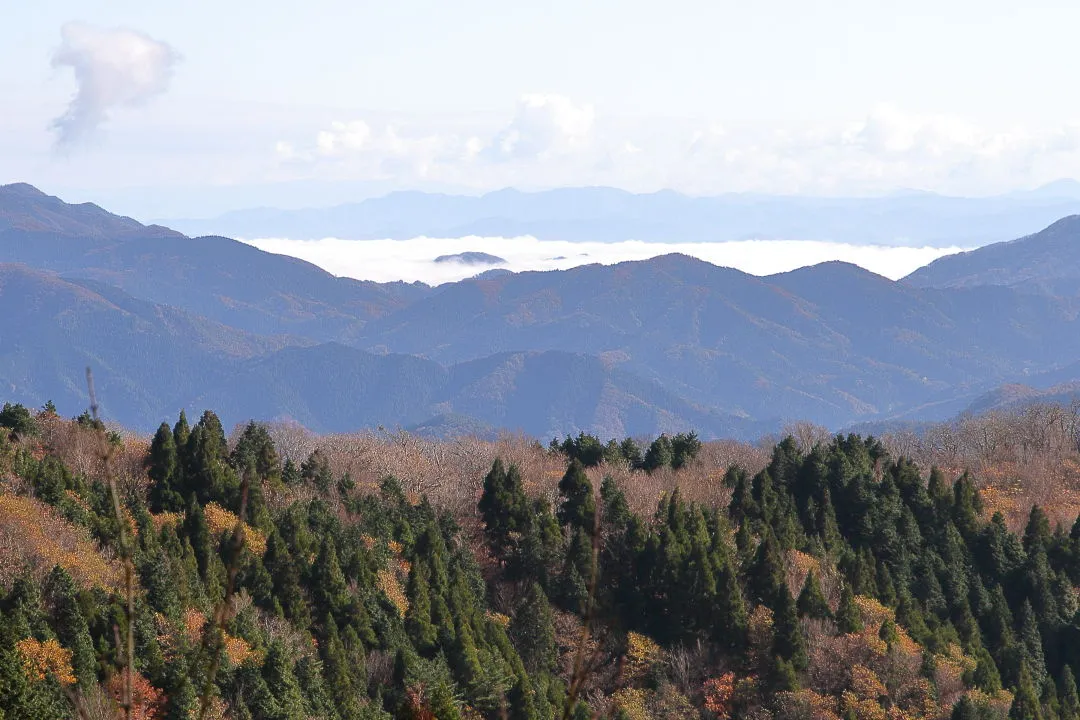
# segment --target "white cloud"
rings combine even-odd
[[[92,135],[108,118],[110,112],[117,107],[137,106],[166,91],[179,56],[173,48],[138,31],[120,28],[104,29],[73,21],[62,26],[62,43],[52,58],[53,67],[72,67],[77,85],[76,93],[63,115],[54,120],[52,126],[57,133],[57,146],[72,146]]]
[[[297,157],[297,154],[295,148],[291,143],[284,141],[278,141],[275,145],[275,152],[280,159],[286,161],[291,160]]]
[[[279,140],[274,148],[279,162],[303,166],[312,174],[343,174],[355,179],[391,179],[400,181],[403,185],[422,179],[493,188],[516,183],[530,172],[528,168],[547,164],[547,171],[534,174],[532,180],[543,184],[581,176],[605,157],[605,151],[593,145],[591,136],[596,114],[591,106],[575,104],[567,98],[557,95],[528,94],[523,96],[512,119],[500,129],[486,132],[464,133],[411,127],[406,131],[391,123],[376,131],[365,120],[335,121],[315,134],[313,142],[297,144],[289,140]],[[634,144],[626,141],[619,154],[632,154],[639,150]]]
[[[860,120],[844,124],[767,126],[735,128],[714,127],[698,131],[689,138],[683,161],[674,167],[675,184],[693,192],[709,193],[725,190],[751,190],[768,192],[849,193],[862,194],[910,187],[960,194],[982,194],[1014,189],[1080,173],[1080,130],[1073,125],[1047,129],[985,127],[957,116],[910,114],[890,105],[880,105]]]
[[[1033,186],[1053,179],[1080,175],[1080,127],[1068,125],[1052,128],[988,128],[955,116],[914,114],[883,104],[855,121],[809,124],[798,121],[749,125],[663,121],[622,122],[599,115],[591,105],[553,94],[524,94],[509,119],[500,124],[447,127],[389,124],[379,131],[365,120],[339,121],[308,136],[306,142],[284,140],[285,152],[278,148],[278,159],[295,165],[306,163],[310,175],[387,180],[406,188],[420,179],[484,191],[509,186],[533,188],[606,184],[641,192],[669,188],[695,194],[749,191],[753,192],[866,195],[909,187],[958,194],[983,194]]]
[[[316,148],[319,154],[329,156],[339,155],[363,150],[371,139],[371,128],[364,121],[333,122],[330,129],[319,132],[316,138]]]
[[[546,94],[526,94],[520,99],[515,116],[511,122],[496,135],[491,144],[492,157],[503,159],[535,159],[544,160],[556,155],[564,154],[583,149],[588,146],[595,119],[595,111],[591,105],[577,105],[566,96]]]
[[[266,238],[244,241],[265,251],[302,258],[340,276],[383,282],[400,280],[424,282],[433,285],[460,280],[483,271],[488,267],[432,262],[438,256],[473,251],[486,253],[504,259],[507,263],[494,266],[516,271],[565,269],[591,263],[611,264],[629,260],[642,260],[670,253],[681,253],[757,275],[772,274],[831,260],[847,261],[895,280],[942,256],[959,252],[960,248],[885,247],[809,241],[747,241],[712,243],[659,243],[628,241],[612,243],[549,241],[528,237],[466,237],[462,238],[417,238],[410,240],[369,240],[359,241],[330,238],[312,241]]]

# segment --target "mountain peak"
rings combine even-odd
[[[872,272],[856,264],[842,260],[828,260],[822,262],[797,268],[783,273],[775,273],[774,275],[783,275],[800,273],[812,271],[825,271],[846,272],[854,274],[864,274],[875,275]]]
[[[34,197],[41,198],[45,198],[49,196],[34,186],[27,183],[15,183],[0,185],[0,199],[5,195],[16,197],[32,198]]]
[[[1048,198],[1066,198],[1073,199],[1080,198],[1080,181],[1070,178],[1062,178],[1042,185],[1030,191],[1029,194]]]
[[[940,288],[990,285],[1016,287],[1057,294],[1074,295],[1080,293],[1080,215],[1069,215],[1054,222],[1040,231],[1008,242],[989,245],[970,251],[941,258],[907,276],[903,281],[910,286]]]
[[[56,197],[47,194],[27,183],[15,183],[0,186],[0,231],[10,229],[70,237],[101,239],[118,239],[132,237],[184,237],[179,233],[161,226],[146,226],[131,218],[115,215],[92,203],[70,204]]]
[[[1019,239],[1016,241],[1024,241],[1035,240],[1046,234],[1050,234],[1059,233],[1063,231],[1074,232],[1080,232],[1080,214],[1072,214],[1064,217],[1054,222],[1039,232]]]

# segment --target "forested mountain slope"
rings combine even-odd
[[[596,354],[697,401],[762,420],[780,415],[839,426],[858,417],[891,415],[935,399],[963,399],[976,388],[986,388],[1018,374],[1080,356],[1075,301],[1015,293],[998,287],[951,291],[915,290],[847,264],[830,263],[763,279],[684,256],[670,255],[647,261],[468,280],[439,288],[432,296],[366,326],[365,340],[396,352],[417,353],[450,363],[514,349],[570,349]]]
[[[683,470],[660,469],[675,485],[642,513],[628,501],[652,481],[646,470],[581,464],[584,436],[547,451],[548,461],[566,469],[558,482],[497,460],[483,478],[455,478],[459,488],[483,488],[453,514],[389,477],[370,485],[332,467],[322,451],[284,464],[266,429],[253,423],[228,442],[216,414],[161,425],[149,446],[108,435],[89,415],[74,422],[8,405],[0,413],[0,709],[7,718],[116,718],[127,703],[136,718],[217,717],[287,720],[310,718],[715,719],[977,718],[1076,719],[1080,638],[1075,589],[1080,580],[1079,526],[1055,528],[1041,508],[1032,507],[1022,533],[1011,532],[1000,514],[988,516],[974,478],[921,473],[911,462],[890,457],[879,442],[848,435],[803,453],[792,438],[778,444],[760,473],[729,467],[711,501],[690,500],[678,489]],[[125,566],[132,572],[133,588],[125,591]]]
[[[118,287],[128,294],[157,303],[172,305],[252,333],[305,335],[319,341],[353,339],[365,322],[425,295],[430,289],[420,284],[362,282],[333,276],[314,265],[291,257],[269,254],[234,240],[220,237],[189,238],[164,228],[142,226],[134,221],[109,214],[95,206],[70,205],[25,185],[0,186],[0,227],[0,262],[22,263],[73,278],[87,278]]]
[[[968,252],[942,258],[904,278],[905,283],[913,287],[955,288],[990,285],[1012,287],[1023,291],[1075,296],[1080,293],[1080,215],[1070,215],[1036,233],[1008,242],[999,243]]]
[[[95,206],[69,205],[24,185],[0,187],[0,262],[21,262],[121,307],[136,301],[159,306],[155,316],[180,313],[196,326],[264,348],[306,347],[274,357],[262,351],[197,362],[201,333],[165,323],[156,330],[172,337],[166,372],[150,372],[150,355],[128,357],[126,329],[108,335],[77,327],[78,357],[68,352],[62,335],[19,326],[0,340],[0,377],[14,397],[38,405],[51,398],[74,411],[83,405],[80,376],[87,362],[106,376],[112,368],[132,368],[126,387],[106,396],[112,416],[133,426],[148,427],[161,412],[211,402],[229,419],[292,417],[322,431],[347,430],[378,422],[428,426],[433,417],[471,416],[479,422],[543,435],[587,430],[605,435],[697,429],[704,435],[750,437],[793,420],[809,420],[835,428],[857,421],[948,418],[999,385],[1052,376],[1065,383],[1080,354],[1079,298],[983,283],[957,288],[915,288],[842,263],[829,263],[763,279],[676,254],[610,266],[592,265],[559,272],[500,274],[439,286],[370,283],[334,277],[312,265],[219,237],[192,238],[109,214]],[[25,370],[30,357],[61,359],[66,363],[29,384]],[[1072,226],[1068,219],[1045,231],[1056,237]],[[36,304],[19,310],[32,325]],[[51,327],[61,307],[39,321]]]
[[[270,420],[287,418],[322,432],[344,432],[383,424],[391,427],[419,425],[447,412],[470,416],[490,426],[527,432],[542,437],[574,429],[593,428],[611,435],[700,428],[711,436],[726,434],[750,436],[765,427],[687,402],[665,390],[658,382],[644,380],[587,355],[559,352],[511,353],[450,367],[410,355],[374,354],[334,343],[317,345],[305,338],[256,336],[171,307],[136,299],[113,287],[49,275],[22,266],[0,264],[0,306],[11,308],[0,316],[0,377],[9,399],[35,406],[42,396],[72,410],[88,407],[85,368],[92,368],[103,409],[113,421],[149,431],[164,411],[214,405],[230,427],[254,417]]]

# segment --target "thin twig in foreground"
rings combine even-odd
[[[120,705],[124,712],[125,720],[131,720],[133,713],[134,657],[135,652],[133,627],[135,622],[134,589],[134,573],[133,554],[125,529],[126,521],[123,514],[116,481],[111,470],[111,461],[113,450],[106,431],[99,417],[99,411],[91,367],[87,367],[86,373],[91,415],[102,442],[102,450],[101,457],[105,479],[110,492],[114,514],[118,525],[118,548],[124,570],[124,587],[126,599],[126,649],[117,647],[119,658],[125,667],[125,675],[123,695]]]
[[[600,512],[598,508],[594,515],[594,527],[592,539],[590,583],[583,623],[582,631],[574,661],[574,666],[562,720],[570,720],[577,699],[592,669],[594,658],[586,658],[585,655],[590,638],[599,574],[600,528]]]

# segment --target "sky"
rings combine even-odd
[[[751,192],[821,195],[874,195],[912,188],[961,195],[983,195],[1033,187],[1062,177],[1080,177],[1080,95],[1072,91],[1079,59],[1080,4],[1066,1],[931,0],[761,0],[752,3],[721,0],[548,0],[542,4],[485,0],[304,0],[189,0],[178,4],[154,0],[0,1],[0,183],[26,181],[72,200],[90,200],[143,219],[206,216],[248,206],[302,207],[356,200],[398,189],[477,193],[509,186],[526,189],[605,184],[641,192],[669,188],[692,194]]]

